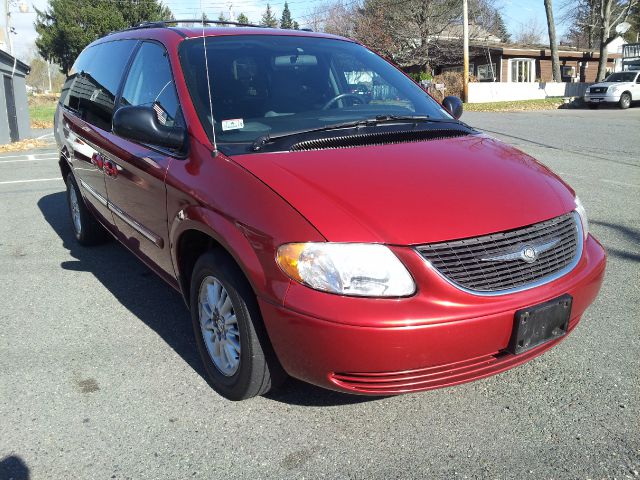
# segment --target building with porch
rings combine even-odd
[[[469,73],[481,82],[511,82],[515,83],[552,82],[551,52],[548,47],[535,47],[500,44],[471,45],[469,57]],[[597,74],[599,58],[599,52],[570,49],[564,48],[559,49],[559,57],[563,82],[594,82]],[[436,74],[448,71],[462,71],[462,51],[459,63],[448,65],[438,65],[435,70]],[[607,66],[608,71],[614,71],[615,60],[621,58],[620,54],[612,53],[608,55]]]

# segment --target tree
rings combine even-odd
[[[49,63],[41,57],[34,45],[28,52],[26,62],[31,68],[27,80],[27,84],[41,92],[49,91],[52,92],[60,92],[62,86],[65,80],[65,76],[60,71],[59,66]],[[49,77],[51,80],[51,88],[49,85]]]
[[[493,0],[469,0],[469,15],[474,26],[483,27],[477,31],[483,34],[483,30],[499,38],[505,43],[510,41],[510,36],[502,16],[499,9],[494,6]],[[474,32],[472,28],[470,32],[471,39],[473,39]],[[482,37],[476,40],[483,41]]]
[[[225,16],[223,11],[220,11],[217,21],[220,22],[227,22],[230,20]],[[224,24],[219,24],[218,26],[224,27],[228,26]]]
[[[266,8],[261,18],[260,25],[266,27],[277,28],[278,24],[278,21],[272,11],[270,4],[267,4]]]
[[[457,0],[405,0],[394,2],[386,0],[364,0],[355,17],[354,34],[355,38],[372,47],[377,51],[402,66],[419,66],[422,71],[428,70],[431,57],[434,51],[451,40],[443,39],[443,32],[452,26],[460,26],[462,10],[461,2]]]
[[[170,10],[157,0],[120,0],[116,2],[107,0],[95,0],[91,2],[84,0],[50,0],[47,8],[43,10],[35,9],[37,14],[35,28],[38,35],[36,45],[41,56],[58,64],[64,74],[68,73],[76,58],[88,44],[112,31],[119,30],[148,21],[155,21],[173,18]]]
[[[599,21],[597,13],[597,2],[600,0],[566,0],[562,7],[565,12],[561,19],[563,23],[570,25],[567,33],[566,38],[571,45],[581,48],[593,49],[597,44],[596,34],[599,29]]]
[[[511,41],[511,36],[509,33],[503,18],[499,11],[496,9],[494,16],[494,25],[491,33],[495,35],[500,38],[502,42],[507,43]]]
[[[461,54],[460,41],[451,39],[457,35],[461,36],[462,30],[461,22],[462,6],[460,0],[364,0],[360,1],[340,0],[333,0],[326,4],[316,6],[305,22],[314,30],[355,38],[401,66],[418,66],[421,71],[429,71],[431,63],[449,64],[460,61]],[[493,0],[469,0],[471,14],[474,24],[481,27],[475,30],[485,35],[477,41],[485,42],[486,31],[508,42],[509,37],[499,12],[494,6]]]
[[[632,7],[627,21],[631,24],[631,28],[627,31],[625,35],[625,39],[630,43],[638,42],[637,41],[640,35],[640,4],[637,4]]]
[[[289,8],[288,3],[285,1],[283,10],[280,22],[280,28],[285,29],[292,29],[293,27],[293,22]]]
[[[596,81],[602,81],[606,75],[606,68],[608,57],[608,52],[607,47],[617,36],[614,30],[615,26],[625,21],[629,15],[633,7],[637,5],[637,0],[628,0],[624,1],[614,0],[598,0],[599,27],[600,31],[599,40],[600,40],[598,69]],[[614,34],[612,36],[612,29]]]
[[[248,18],[244,13],[240,13],[237,18],[237,22],[243,24],[248,24],[250,23]]]
[[[354,24],[353,19],[354,13],[352,8],[341,2],[336,2],[326,9],[324,13],[324,25],[323,29],[325,32],[346,37],[352,37],[354,32]]]
[[[548,30],[552,64],[552,71],[553,81],[557,82],[561,82],[560,66],[559,61],[555,24],[553,10],[552,0],[544,0],[545,12],[546,10],[547,26]]]
[[[572,25],[568,33],[568,38],[574,45],[591,49],[598,48],[599,52],[598,70],[596,80],[601,81],[606,75],[606,69],[608,57],[607,47],[618,35],[614,27],[628,19],[633,27],[634,15],[638,15],[639,0],[565,0],[565,6],[567,12],[564,17],[564,21]],[[633,33],[627,32],[629,40],[634,41]]]
[[[533,20],[525,24],[525,23],[520,24],[520,28],[515,37],[515,42],[520,44],[527,45],[538,45],[542,43],[543,32],[544,30],[538,21],[534,18]]]

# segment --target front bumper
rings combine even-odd
[[[615,94],[611,93],[607,92],[608,93],[599,93],[585,94],[583,98],[586,103],[616,103],[620,101],[621,93]]]
[[[394,249],[413,274],[417,284],[428,286],[409,299],[373,299],[344,297],[323,293],[292,283],[283,306],[260,300],[260,306],[269,335],[277,355],[284,368],[291,376],[327,388],[361,394],[385,395],[432,389],[470,381],[498,373],[523,363],[539,355],[561,341],[564,337],[544,344],[519,355],[508,354],[506,350],[511,335],[515,310],[538,304],[568,292],[573,298],[569,332],[577,325],[583,313],[597,295],[604,277],[605,253],[598,241],[589,235],[579,263],[570,273],[552,282],[530,290],[494,297],[483,297],[464,292],[449,284],[426,266],[417,253],[410,249]]]

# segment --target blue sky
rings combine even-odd
[[[222,9],[228,17],[230,12],[236,16],[242,12],[246,14],[252,22],[258,22],[266,4],[270,3],[277,17],[280,17],[284,1],[256,0],[167,0],[163,2],[170,7],[177,18],[196,17],[200,15],[201,5],[209,17],[216,18]],[[546,19],[543,0],[496,0],[495,4],[502,13],[510,33],[514,35],[518,32],[523,24],[528,25],[535,21],[541,29],[546,39]],[[33,24],[35,17],[33,6],[42,9],[46,8],[48,0],[15,0],[15,5],[23,1],[30,6],[29,13],[17,13],[17,6],[11,7],[14,28],[18,34],[13,36],[14,50],[18,58],[26,59],[29,51],[33,46],[36,36]],[[325,0],[290,0],[289,5],[294,19],[304,26],[310,12],[316,7],[325,4]],[[558,6],[561,0],[556,0],[554,9],[559,35],[565,31],[565,27],[559,24],[560,12]],[[353,0],[344,0],[348,2]]]
[[[547,39],[546,15],[543,0],[499,0],[496,4],[502,15],[509,31],[514,36],[522,27],[522,25],[530,25],[533,21],[541,28],[544,36],[543,41]],[[559,7],[562,0],[554,0],[554,18],[558,35],[561,36],[566,30],[566,26],[561,23],[562,10]]]

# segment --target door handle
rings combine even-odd
[[[98,153],[94,153],[91,158],[91,163],[101,170],[103,169],[104,161],[102,156]]]
[[[103,168],[106,175],[114,178],[117,177],[118,173],[118,167],[116,163],[108,159],[104,161],[104,166]]]

